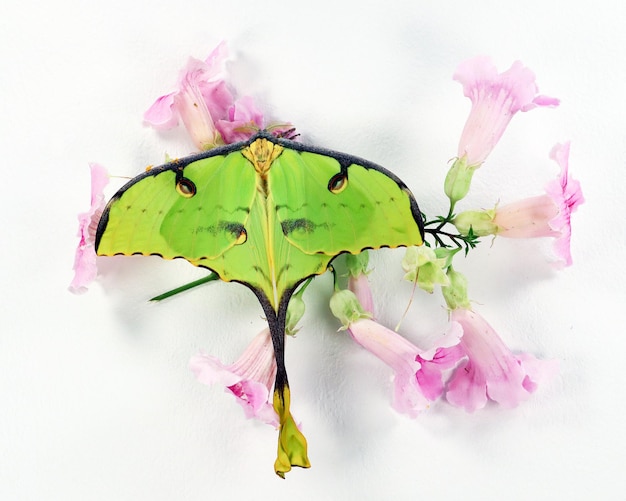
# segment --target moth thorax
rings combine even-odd
[[[250,161],[260,176],[265,177],[267,174],[274,160],[282,153],[283,149],[280,145],[275,144],[268,140],[263,138],[261,138],[256,140],[242,151],[243,156]]]

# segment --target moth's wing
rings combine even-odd
[[[414,245],[421,245],[423,241],[423,224],[416,201],[406,186],[394,175],[381,167],[361,159],[325,150],[300,149],[285,149],[270,171],[270,188],[276,207],[276,213],[286,239],[307,254],[321,253],[334,256],[344,252],[356,254],[367,248],[394,247]]]
[[[175,162],[149,171],[132,180],[112,198],[101,217],[96,236],[96,248],[98,255],[134,254],[157,255],[168,259],[181,257],[193,262],[205,259],[214,259],[246,238],[245,227],[255,193],[255,172],[238,150],[222,155],[217,155],[199,159],[185,164]]]
[[[332,257],[324,254],[307,254],[288,241],[275,217],[267,218],[268,210],[264,197],[256,196],[253,202],[251,212],[246,224],[247,240],[240,245],[235,245],[214,259],[204,259],[194,264],[207,267],[217,272],[223,280],[240,282],[248,286],[257,293],[261,292],[271,305],[274,310],[278,310],[280,302],[288,291],[292,291],[304,278],[325,272]]]

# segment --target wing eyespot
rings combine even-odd
[[[196,186],[192,181],[187,178],[182,177],[177,181],[176,185],[176,189],[179,194],[185,198],[189,198],[193,197],[196,193]]]
[[[246,232],[245,228],[242,228],[240,233],[235,242],[235,245],[240,245],[246,242],[247,240],[247,230]]]
[[[328,185],[328,189],[331,193],[336,194],[340,193],[347,187],[348,183],[348,178],[346,173],[341,172],[336,174],[329,180]]]

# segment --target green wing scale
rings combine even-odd
[[[308,466],[305,442],[289,413],[289,391],[284,361],[284,334],[287,306],[296,286],[309,277],[324,273],[333,259],[341,253],[357,254],[366,249],[419,245],[423,243],[423,221],[416,202],[409,190],[396,176],[377,165],[352,156],[308,146],[261,131],[248,141],[226,146],[150,169],[129,182],[110,200],[99,222],[96,237],[97,255],[158,255],[167,259],[184,258],[194,265],[212,269],[222,280],[239,282],[249,287],[259,299],[270,326],[277,364],[274,405],[280,418],[279,455],[275,469],[281,477],[293,465]],[[297,454],[290,454],[295,439],[301,446]]]
[[[311,151],[285,150],[276,161],[270,177],[271,191],[275,199],[276,212],[286,238],[289,242],[306,254],[319,253],[335,256],[343,252],[358,253],[367,248],[393,247],[421,244],[420,218],[417,206],[406,186],[388,172],[367,162],[335,153],[331,155]]]

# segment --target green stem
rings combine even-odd
[[[424,223],[425,231],[434,238],[436,247],[449,247],[442,237],[449,239],[456,247],[461,248],[465,247],[466,254],[472,248],[474,248],[478,241],[474,234],[464,235],[457,233],[453,233],[442,230],[446,225],[451,224],[454,217],[454,208],[455,204],[451,202],[448,213],[445,217],[440,217]],[[436,226],[433,228],[428,228],[428,226]]]
[[[151,301],[160,301],[190,289],[209,282],[217,280],[219,278],[216,273],[210,272],[212,273],[207,276],[192,282],[186,284],[154,297],[149,300]]]
[[[339,281],[339,278],[335,268],[332,264],[328,266],[328,271],[332,272],[333,278],[333,283],[334,289],[335,291],[339,291],[340,289],[338,281]]]

